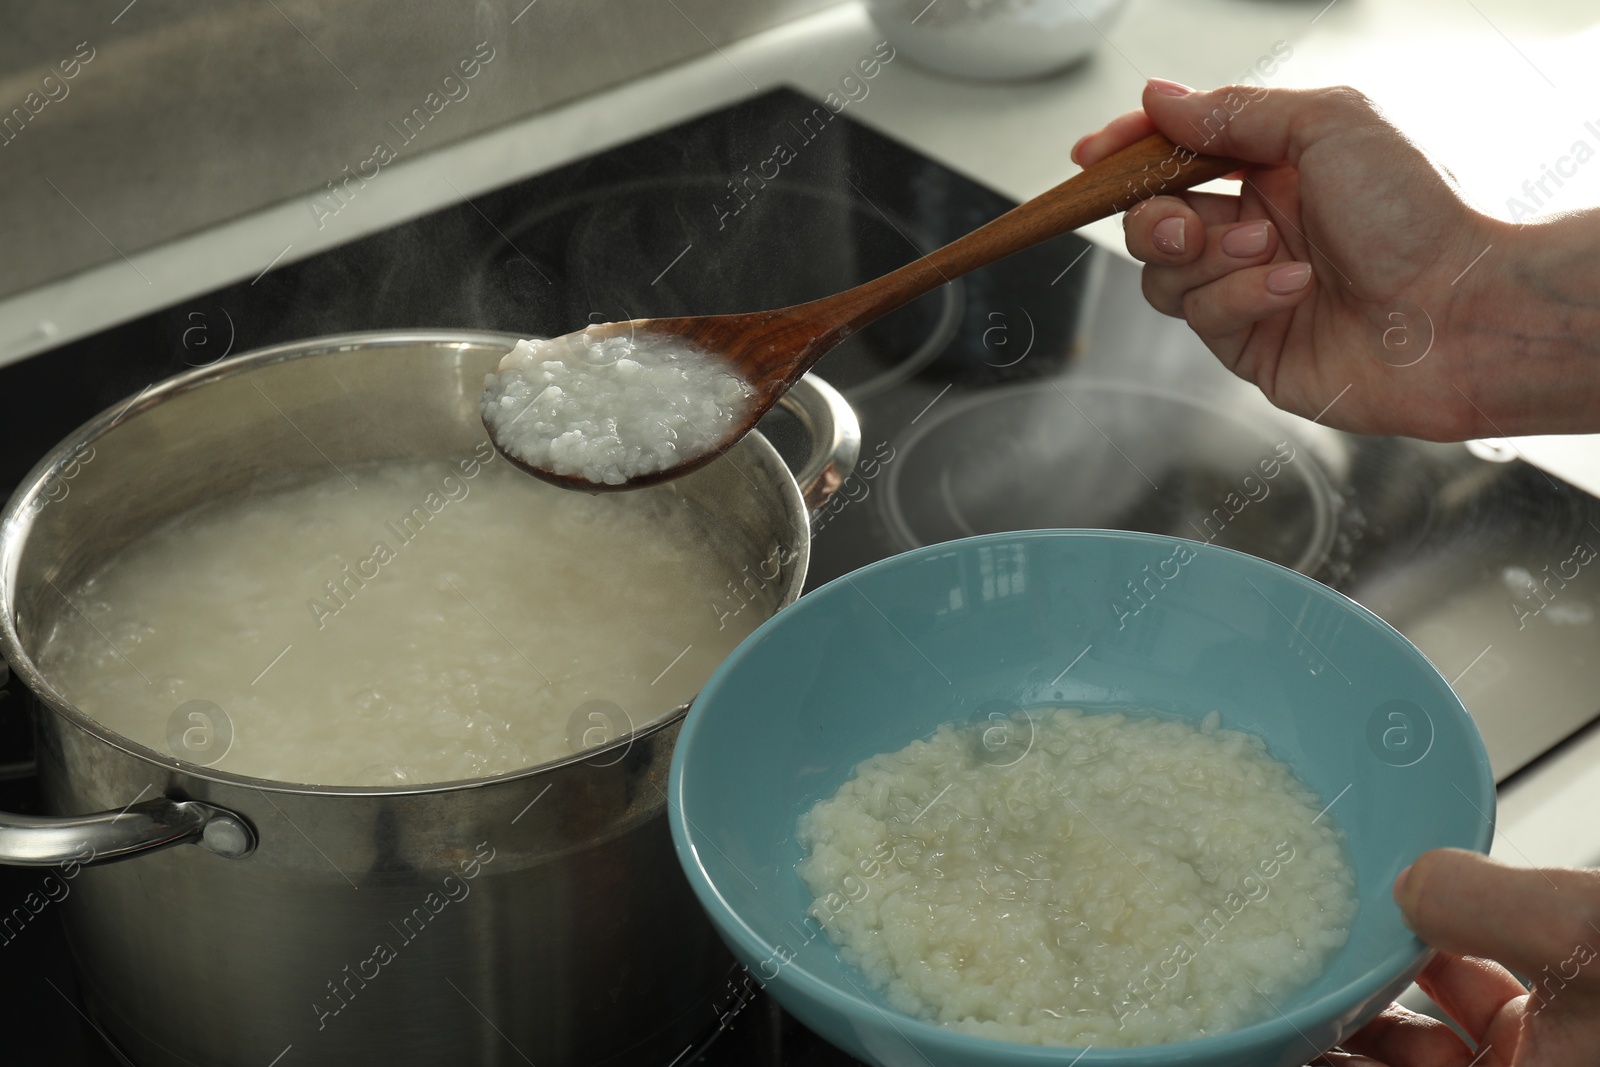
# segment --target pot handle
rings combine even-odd
[[[24,760],[0,763],[0,781],[5,781],[30,777],[35,773],[35,761],[30,758]],[[10,677],[9,667],[4,657],[0,654],[0,703],[11,695],[7,688]]]
[[[193,842],[224,858],[243,858],[256,848],[256,834],[244,819],[228,811],[197,801],[160,797],[122,809],[80,816],[48,817],[0,813],[0,864],[23,866],[54,866],[98,864],[186,842]]]
[[[253,852],[257,842],[254,831],[242,817],[203,802],[160,797],[141,803],[137,800],[120,811],[61,817],[29,816],[0,812],[0,865],[32,866],[83,865],[105,862],[190,841],[225,858],[240,858]],[[33,770],[33,761],[0,765],[0,778],[25,776]],[[0,656],[0,697],[11,675],[7,662]]]
[[[778,400],[778,404],[799,420],[807,432],[811,443],[810,452],[794,475],[808,510],[814,513],[839,489],[852,472],[859,457],[861,436],[859,420],[846,399],[833,387],[809,372],[803,376]]]

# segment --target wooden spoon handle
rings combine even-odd
[[[1245,168],[1249,165],[1232,159],[1199,154],[1179,146],[1157,132],[1125,148],[978,229],[889,274],[811,305],[808,310],[821,311],[821,304],[829,304],[830,317],[844,325],[841,337],[948,281],[1028,247],[1123,210],[1153,196],[1177,192]]]

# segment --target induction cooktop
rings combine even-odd
[[[1282,413],[1225,372],[1185,327],[1144,305],[1136,267],[1069,234],[955,281],[861,331],[815,368],[856,407],[864,432],[861,462],[816,516],[809,588],[898,551],[983,532],[1061,526],[1140,530],[1224,545],[1300,570],[1367,605],[1415,640],[1456,687],[1482,729],[1500,780],[1526,769],[1600,715],[1595,579],[1564,567],[1580,544],[1600,548],[1600,502],[1501,450],[1349,435]],[[49,447],[95,413],[167,376],[261,346],[323,334],[404,327],[493,329],[548,336],[601,320],[770,308],[823,296],[883,273],[1005,212],[1011,201],[842,114],[817,122],[818,101],[780,89],[68,344],[0,369],[0,483],[8,492]],[[55,908],[17,912],[45,872],[0,867],[0,975],[0,1028],[49,1042],[49,1061],[68,1067],[126,1062],[83,1013]],[[685,1048],[680,1063],[823,1067],[856,1062],[803,1029],[737,967],[707,1009],[706,1046]],[[0,803],[9,811],[37,811],[24,709],[14,679],[0,696]],[[762,424],[782,452],[798,456],[804,442],[780,410]],[[767,164],[779,143],[788,150],[776,174]],[[1119,610],[1136,610],[1137,587]]]

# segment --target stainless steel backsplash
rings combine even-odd
[[[0,36],[0,296],[12,294],[261,207],[384,166],[380,144],[402,159],[676,62],[837,1],[831,0],[279,0],[136,0],[105,3],[13,5]]]

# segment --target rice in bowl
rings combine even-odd
[[[802,816],[797,835],[808,852],[798,871],[816,899],[810,911],[853,965],[898,1009],[973,1035],[1032,1044],[1115,1047],[1164,1044],[1230,1031],[1275,1014],[1273,1001],[1313,980],[1345,941],[1357,906],[1344,837],[1319,799],[1252,734],[1222,728],[1215,712],[1197,725],[1150,716],[1061,709],[1035,709],[1002,725],[1028,740],[1025,756],[997,760],[984,743],[986,726],[943,725],[930,738],[864,761],[840,790]]]

